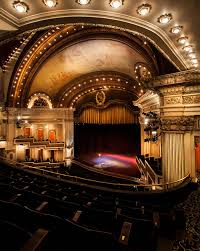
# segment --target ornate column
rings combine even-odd
[[[200,126],[199,122],[200,110],[200,71],[194,70],[189,70],[191,71],[180,72],[157,77],[147,84],[150,87],[156,89],[160,96],[160,111],[162,135],[162,167],[165,181],[168,182],[175,181],[183,177],[188,174],[195,180],[196,176],[195,157],[195,150],[194,137],[198,135],[200,136]]]
[[[71,164],[71,160],[73,159],[74,155],[74,119],[73,114],[74,110],[72,109],[66,109],[65,112],[65,130],[64,128],[65,134],[65,142],[66,146],[65,151],[65,161],[67,166]]]
[[[194,139],[194,135],[193,131],[195,130],[195,118],[192,116],[184,116],[180,117],[162,118],[162,165],[164,178],[165,182],[172,182],[180,179],[184,177],[189,174],[194,178],[196,177],[195,170],[195,162]]]
[[[142,96],[139,99],[135,101],[133,101],[133,105],[138,106],[140,109],[140,116],[139,120],[141,128],[141,154],[145,155],[146,154],[150,155],[148,156],[160,157],[161,154],[160,149],[160,139],[156,142],[144,142],[145,138],[149,138],[148,132],[145,132],[144,130],[145,124],[143,112],[146,113],[151,112],[149,111],[157,113],[159,116],[160,110],[160,101],[159,97],[157,93],[151,90],[149,90]]]

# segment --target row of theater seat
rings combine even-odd
[[[158,233],[169,235],[180,227],[180,222],[184,222],[184,215],[178,219],[175,215],[182,215],[177,212],[170,213],[169,208],[167,208],[163,211],[157,204],[156,210],[149,202],[145,203],[123,195],[120,196],[100,190],[100,191],[79,185],[65,182],[66,183],[59,182],[58,180],[40,176],[30,172],[5,166],[1,166],[0,173],[0,184],[1,216],[2,226],[9,225],[8,229],[10,229],[12,234],[19,230],[19,234],[24,237],[20,239],[24,243],[30,239],[30,236],[38,235],[41,238],[49,241],[42,241],[43,250],[67,250],[65,245],[72,245],[76,251],[77,240],[83,241],[82,245],[88,250],[92,249],[99,250],[103,248],[111,250],[119,250],[133,246],[135,250],[141,251],[150,250],[155,251],[157,243]],[[91,244],[94,239],[97,240],[95,246]],[[59,243],[61,243],[58,248],[54,246]],[[21,242],[15,246],[22,246]],[[184,223],[181,227],[184,229]],[[83,236],[88,243],[84,241]],[[8,249],[13,251],[16,249]]]

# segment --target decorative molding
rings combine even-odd
[[[154,92],[150,90],[147,91],[147,92],[135,101],[133,101],[133,105],[136,106],[137,106],[142,109],[146,111],[150,111],[151,107],[153,109],[158,109],[160,106],[160,99],[157,93]]]
[[[97,106],[101,106],[104,105],[106,97],[105,92],[102,90],[101,90],[97,92],[95,98]]]
[[[200,104],[200,94],[198,95],[191,95],[183,96],[183,104]]]
[[[182,104],[182,97],[180,96],[171,96],[169,97],[165,97],[164,100],[164,105],[171,105],[178,104]]]
[[[47,20],[52,19],[70,18],[72,20],[77,18],[81,18],[84,20],[88,20],[87,24],[92,23],[97,23],[108,22],[107,27],[109,24],[111,19],[117,22],[119,26],[121,21],[121,27],[117,26],[117,27],[111,26],[118,29],[122,29],[132,33],[133,34],[139,34],[152,43],[167,57],[169,61],[171,61],[180,71],[180,68],[185,69],[189,68],[189,65],[175,45],[170,38],[163,29],[156,25],[139,18],[134,17],[119,13],[112,12],[99,10],[84,9],[84,11],[81,9],[68,9],[66,10],[60,10],[44,12],[39,14],[32,15],[28,15],[28,16],[20,19],[14,17],[10,19],[6,13],[2,13],[4,17],[12,21],[15,25],[20,27]],[[122,28],[126,23],[129,28],[129,29]],[[161,43],[163,45],[160,47],[157,45]],[[164,52],[170,49],[170,53]],[[151,32],[153,36],[153,39],[151,39]],[[143,33],[141,33],[141,29],[143,29]],[[94,22],[93,18],[97,21],[95,22]],[[137,27],[138,29],[140,32],[137,31]],[[105,24],[101,24],[105,26]],[[89,22],[90,19],[92,20]],[[171,59],[174,58],[174,60]]]
[[[162,131],[191,131],[195,129],[195,124],[196,120],[195,117],[189,116],[184,116],[180,117],[174,117],[165,119],[161,119],[161,127]]]
[[[176,73],[168,74],[159,76],[151,79],[147,84],[148,87],[160,87],[170,85],[175,85],[187,83],[199,83],[200,85],[200,70],[186,70],[188,71],[184,71]]]

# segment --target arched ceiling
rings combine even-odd
[[[109,0],[92,0],[88,6],[81,6],[73,0],[57,0],[57,6],[51,9],[45,6],[42,0],[23,0],[29,8],[27,13],[17,13],[13,7],[14,0],[1,0],[0,7],[0,46],[0,65],[6,73],[4,79],[4,92],[9,106],[25,106],[29,97],[33,94],[39,92],[44,93],[57,102],[56,105],[64,105],[57,99],[64,89],[66,92],[77,86],[80,77],[91,76],[103,72],[102,79],[108,79],[107,73],[112,72],[113,77],[124,73],[126,79],[131,78],[131,84],[126,91],[132,91],[134,85],[138,86],[138,93],[133,95],[139,96],[140,91],[145,90],[145,85],[141,86],[138,74],[140,69],[135,66],[146,67],[148,72],[153,76],[189,69],[192,67],[191,61],[177,40],[180,36],[188,36],[188,43],[192,45],[197,58],[199,46],[195,34],[200,35],[197,28],[198,24],[196,17],[192,19],[186,9],[197,13],[199,5],[195,0],[183,4],[183,0],[167,0],[158,4],[157,0],[147,1],[152,7],[150,14],[144,17],[137,14],[137,7],[145,2],[138,0],[125,0],[123,6],[118,9],[113,9],[109,4]],[[157,22],[159,16],[165,13],[173,14],[170,24],[162,25]],[[176,25],[183,25],[183,30],[180,35],[171,34],[170,29]],[[74,93],[74,99],[82,93]],[[116,88],[126,88],[120,85]],[[193,33],[190,29],[193,24]],[[110,85],[115,87],[115,82]],[[63,102],[67,104],[65,97]],[[96,90],[94,85],[92,89]]]
[[[13,0],[1,0],[0,11],[0,17],[2,21],[1,30],[10,30],[14,29],[19,30],[11,33],[14,35],[25,30],[39,28],[57,23],[85,23],[107,25],[118,28],[126,29],[135,33],[139,33],[151,41],[181,70],[185,70],[190,68],[191,64],[187,54],[183,52],[182,47],[177,41],[179,36],[170,33],[170,28],[177,24],[183,26],[183,31],[181,35],[185,35],[189,37],[189,43],[193,45],[197,57],[199,56],[200,46],[198,41],[200,36],[199,25],[199,17],[200,2],[196,0],[185,1],[181,0],[167,0],[163,1],[155,0],[149,0],[148,3],[152,5],[152,9],[149,15],[142,17],[137,14],[137,7],[145,2],[138,0],[125,0],[123,6],[118,9],[113,9],[109,4],[109,0],[91,0],[90,4],[86,6],[82,6],[76,3],[75,0],[58,0],[58,3],[55,8],[50,9],[45,6],[42,0],[36,0],[32,1],[28,0],[25,1],[29,7],[28,13],[23,14],[17,13],[13,7]],[[157,21],[158,17],[165,13],[171,13],[173,18],[171,22],[166,25],[159,24]],[[6,37],[5,32],[2,37]]]
[[[150,43],[144,43],[144,40],[139,36],[134,36],[130,33],[119,31],[109,28],[78,25],[63,25],[26,35],[22,43],[24,47],[16,61],[11,78],[7,97],[9,106],[26,106],[28,98],[35,93],[44,93],[54,100],[58,99],[58,94],[62,95],[62,90],[67,89],[68,84],[73,82],[73,86],[77,86],[76,79],[83,76],[97,72],[104,72],[103,78],[107,77],[107,72],[114,72],[115,74],[124,74],[127,78],[131,78],[131,82],[142,83],[141,75],[146,74],[145,79],[159,75],[159,72],[162,72],[162,65],[168,64],[167,70],[177,71],[175,67],[168,62]],[[7,67],[5,72],[9,72],[9,62]]]
[[[135,65],[137,62],[146,63],[147,65],[146,59],[136,51],[131,48],[127,45],[122,42],[102,39],[92,40],[84,41],[63,49],[63,50],[53,55],[49,58],[43,64],[40,68],[32,82],[31,88],[29,94],[29,96],[36,92],[44,92],[53,98],[56,93],[65,85],[72,80],[78,77],[92,72],[103,71],[114,71],[123,73],[133,77],[135,76]]]

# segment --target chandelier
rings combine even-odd
[[[54,7],[58,4],[57,1],[58,0],[43,0],[43,1],[46,6],[50,8]]]
[[[29,8],[28,5],[20,0],[15,1],[13,2],[13,6],[16,10],[16,11],[20,13],[24,13],[28,11]]]
[[[140,5],[137,9],[137,13],[142,16],[145,16],[150,13],[152,6],[149,4],[144,4]]]
[[[118,8],[122,6],[124,4],[124,0],[110,0],[109,5],[110,3],[110,6],[114,8]]]

